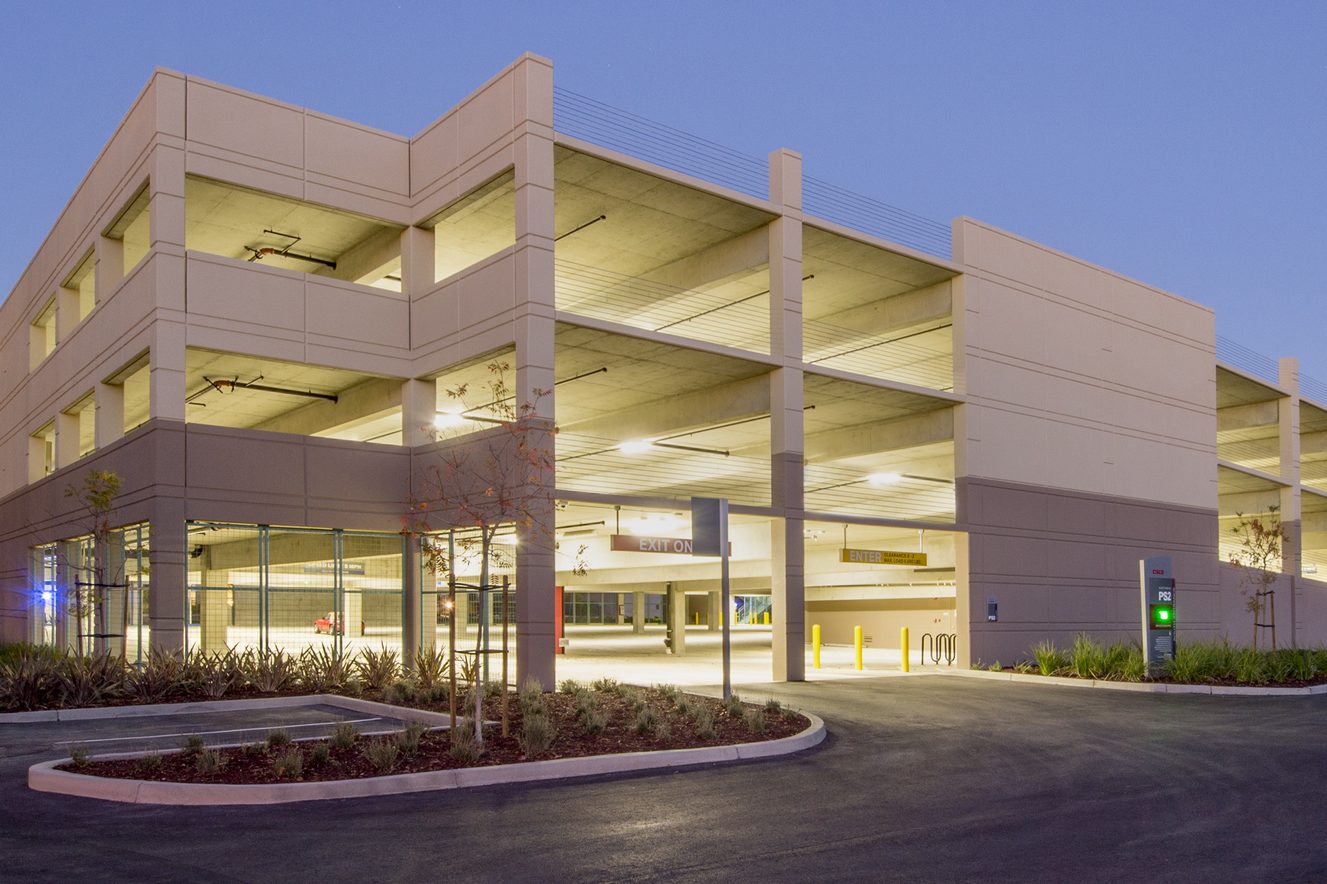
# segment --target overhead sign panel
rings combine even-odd
[[[689,555],[695,552],[692,538],[683,538],[612,534],[611,539],[611,550],[618,551]],[[731,554],[731,543],[728,548]]]
[[[927,553],[882,550],[854,549],[840,549],[840,561],[844,563],[885,565],[900,565],[918,567],[923,567],[927,565],[928,559]]]

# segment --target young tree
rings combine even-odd
[[[535,390],[532,401],[518,402],[506,379],[511,366],[503,361],[488,364],[489,378],[483,389],[481,405],[465,407],[469,389],[464,385],[445,391],[460,407],[457,420],[488,425],[483,429],[448,441],[416,477],[418,483],[407,509],[407,534],[426,537],[454,529],[456,544],[479,561],[480,626],[477,637],[474,683],[474,719],[476,739],[482,745],[485,632],[488,593],[494,588],[491,579],[495,537],[502,531],[520,528],[548,531],[547,519],[552,511],[550,492],[553,467],[552,425],[538,415],[538,403],[549,391]],[[430,571],[455,576],[455,544],[426,540],[421,552]],[[454,641],[451,668],[455,673]]]
[[[68,604],[68,612],[76,621],[78,654],[85,653],[84,623],[89,614],[96,612],[99,632],[106,633],[108,591],[120,586],[114,579],[118,575],[112,573],[110,547],[113,537],[110,522],[110,515],[116,498],[122,486],[122,479],[114,471],[90,470],[84,477],[82,483],[72,483],[66,487],[64,494],[78,503],[85,514],[88,529],[92,537],[92,557],[90,562],[79,562],[74,569],[82,574],[76,581],[73,594]],[[126,598],[120,606],[120,635],[127,635],[128,607]],[[125,649],[122,640],[119,653],[123,659]]]
[[[1230,562],[1240,569],[1243,593],[1253,620],[1253,648],[1258,650],[1262,629],[1269,630],[1271,650],[1277,647],[1275,624],[1275,584],[1278,578],[1286,535],[1280,520],[1278,506],[1271,506],[1266,517],[1237,515],[1238,523],[1231,529],[1239,541],[1239,548],[1231,553]]]

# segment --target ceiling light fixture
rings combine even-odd
[[[647,439],[639,439],[635,440],[628,440],[618,444],[617,448],[621,453],[629,455],[636,455],[645,453],[651,450],[654,446],[654,441]]]

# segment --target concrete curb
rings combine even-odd
[[[1022,684],[1064,686],[1079,688],[1094,688],[1118,691],[1173,694],[1197,694],[1223,696],[1304,696],[1327,694],[1327,684],[1304,687],[1269,687],[1126,682],[1036,675],[1003,671],[967,670],[952,670],[925,674],[931,674],[1004,681]]]
[[[28,772],[28,785],[32,790],[127,803],[189,806],[273,804],[400,794],[522,782],[531,782],[765,758],[798,752],[818,745],[825,737],[824,721],[811,713],[803,713],[812,724],[795,736],[763,742],[710,747],[547,760],[495,766],[313,783],[242,785],[167,783],[98,777],[54,769],[72,760],[65,758],[31,765]],[[92,760],[137,757],[141,752],[92,756]]]
[[[30,711],[0,714],[0,724],[65,721],[79,721],[264,709],[292,708],[319,705],[328,705],[354,711],[431,724],[450,724],[450,715],[332,694],[305,695],[225,700]]]

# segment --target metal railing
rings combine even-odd
[[[1301,396],[1305,397],[1319,404],[1327,404],[1327,383],[1301,373],[1299,380]]]
[[[947,225],[840,187],[817,178],[805,177],[803,183],[803,209],[808,214],[906,246],[915,250],[947,259],[952,256],[952,242],[951,231]]]
[[[678,172],[711,181],[760,199],[768,197],[768,164],[762,160],[566,89],[554,87],[554,127],[559,132],[633,156]]]
[[[768,198],[768,167],[766,161],[561,87],[554,87],[554,126],[557,131],[701,179],[710,181],[763,200]],[[951,233],[947,225],[814,177],[803,177],[803,205],[807,214],[939,257],[948,258],[952,255]]]
[[[1217,360],[1242,370],[1254,376],[1275,384],[1279,383],[1279,367],[1277,361],[1258,352],[1245,347],[1219,334],[1216,338],[1216,354]]]

